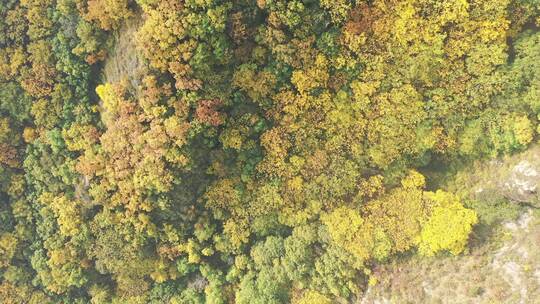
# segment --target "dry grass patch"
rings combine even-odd
[[[121,26],[119,30],[114,33],[114,46],[104,64],[103,71],[103,82],[110,83],[116,83],[126,81],[130,84],[131,90],[134,95],[138,96],[142,76],[146,69],[145,61],[137,47],[137,32],[144,21],[141,17],[134,17],[127,20],[125,24]]]

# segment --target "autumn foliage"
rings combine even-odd
[[[374,265],[411,255],[429,256],[466,254],[471,235],[481,221],[464,196],[449,192],[437,177],[454,172],[448,169],[473,160],[486,159],[523,150],[538,140],[540,113],[540,5],[533,1],[503,0],[490,1],[380,0],[369,1],[285,0],[234,1],[218,0],[9,0],[0,2],[0,303],[342,303],[362,296]],[[109,56],[128,22],[134,35],[130,52],[141,56],[136,70],[107,81],[102,72],[108,60],[117,60],[121,51]]]

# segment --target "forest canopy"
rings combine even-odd
[[[169,303],[308,304],[345,302],[359,297],[373,281],[371,274],[375,265],[410,255],[430,256],[466,254],[471,233],[480,220],[475,209],[464,203],[467,199],[438,185],[429,173],[455,164],[518,152],[537,141],[540,130],[540,2],[531,0],[106,0],[0,0],[0,303]]]

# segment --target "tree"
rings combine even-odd
[[[185,0],[0,0],[0,299],[8,303],[325,303],[353,300],[367,285],[374,264],[396,261],[402,255],[462,254],[478,217],[460,202],[469,198],[434,189],[444,188],[440,176],[453,175],[456,164],[513,153],[527,148],[537,140],[540,117],[540,35],[538,29],[540,6],[535,1],[515,0],[438,1],[430,0],[319,0],[259,1]],[[116,60],[107,56],[107,50],[126,51],[116,42],[132,38],[137,47],[129,50],[139,69],[124,79],[102,81],[104,69]],[[469,204],[485,215],[499,205]]]
[[[115,0],[111,1],[101,0],[89,0],[83,17],[88,21],[96,22],[103,30],[110,30],[117,29],[122,22],[132,16],[134,15],[130,9],[131,1],[129,0]]]
[[[332,303],[330,299],[322,294],[318,293],[320,292],[308,290],[303,295],[298,301],[292,303],[299,304],[328,304]]]
[[[477,217],[474,211],[464,208],[456,196],[440,190],[434,193],[429,191],[425,195],[432,205],[433,210],[425,225],[422,227],[421,238],[419,246],[419,251],[422,255],[431,256],[442,251],[448,251],[455,255],[460,254],[465,249],[469,235],[473,225],[477,223]]]

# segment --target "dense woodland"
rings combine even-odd
[[[540,2],[536,0],[29,0],[1,0],[0,5],[0,303],[14,303],[159,303],[318,304],[354,301],[375,281],[371,275],[375,265],[408,255],[434,256],[466,254],[470,235],[481,220],[465,198],[440,188],[426,172],[445,170],[453,164],[518,152],[538,140],[540,113]],[[130,27],[134,32],[131,48],[114,47]],[[112,73],[105,72],[111,61],[133,58]]]

